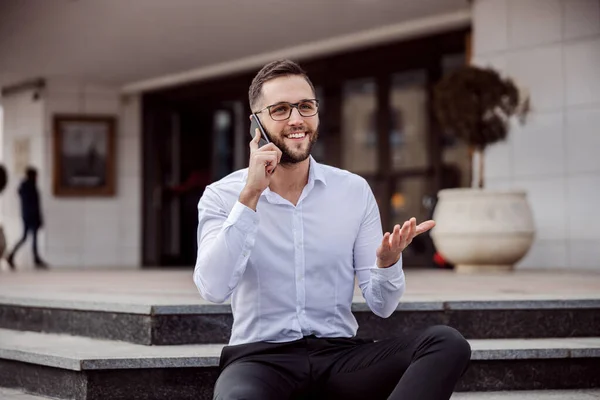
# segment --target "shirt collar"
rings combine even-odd
[[[316,161],[311,155],[309,158],[309,173],[308,184],[315,181],[320,181],[327,186],[327,184],[324,171],[323,166]],[[243,182],[247,181],[248,171],[247,167],[243,173],[240,180]]]

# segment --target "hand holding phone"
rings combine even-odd
[[[254,138],[256,134],[256,129],[259,129],[261,136],[260,140],[258,144],[259,148],[271,142],[270,141],[270,140],[258,117],[256,113],[253,113],[251,116],[250,132],[249,132],[251,137]]]
[[[256,114],[252,114],[251,131],[250,133],[253,139],[250,143],[250,156],[247,181],[245,186],[240,195],[239,201],[254,210],[262,193],[269,185],[270,179],[276,168],[281,158],[281,150],[271,143]],[[256,133],[257,128],[260,135]]]

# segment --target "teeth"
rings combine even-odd
[[[303,138],[305,135],[305,133],[295,133],[297,134],[291,134],[287,136],[290,138]]]

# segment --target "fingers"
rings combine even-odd
[[[255,130],[255,134],[254,138],[250,141],[249,145],[251,152],[252,152],[258,149],[258,144],[260,140],[261,136],[260,130],[257,127]]]
[[[410,221],[405,221],[402,226],[402,228],[399,233],[400,233],[400,240],[397,248],[401,251],[406,247],[409,239],[410,229]]]
[[[426,232],[434,227],[435,227],[436,224],[434,220],[428,220],[416,226],[416,234],[414,235],[418,235],[425,232]]]
[[[405,248],[411,243],[413,239],[418,233],[418,228],[416,224],[416,218],[413,217],[409,220],[404,222],[402,226],[398,225],[395,225],[392,234],[388,233],[389,237],[388,240],[390,250],[396,251],[400,250],[401,251]],[[429,225],[423,223],[426,225],[420,224],[425,227]]]
[[[408,237],[407,244],[408,245],[416,235],[416,218],[412,217],[409,221],[410,226],[409,231]]]
[[[390,237],[390,247],[394,250],[400,247],[402,237],[400,225],[395,225]]]
[[[261,165],[265,167],[265,171],[270,174],[273,173],[278,163],[278,157],[277,153],[273,151],[263,152],[256,154],[253,158],[255,163],[259,166]]]
[[[383,237],[381,245],[381,251],[385,252],[390,251],[390,236],[391,236],[389,232],[386,232]]]
[[[260,151],[274,151],[277,153],[278,159],[278,164],[280,160],[282,155],[282,154],[281,150],[274,144],[273,143],[269,143],[259,148]]]
[[[277,164],[280,162],[282,154],[281,150],[273,143],[269,143],[259,148],[259,143],[262,135],[258,127],[255,131],[255,135],[253,139],[249,142],[249,146],[252,153],[258,151],[272,151],[276,152],[277,156]]]

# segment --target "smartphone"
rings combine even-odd
[[[259,129],[261,133],[261,137],[258,144],[259,148],[269,143],[270,143],[270,141],[267,134],[255,112],[251,115],[250,134],[253,139],[255,136],[255,132],[257,128]]]

